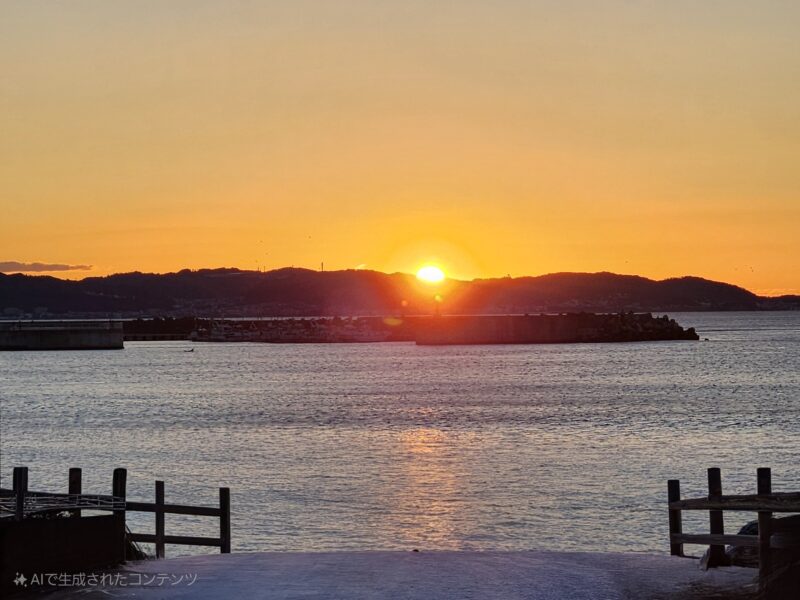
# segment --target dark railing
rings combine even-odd
[[[72,467],[69,471],[67,495],[28,491],[28,467],[15,467],[13,474],[13,490],[0,490],[0,517],[22,520],[35,514],[56,513],[67,513],[72,517],[81,517],[83,510],[111,511],[122,521],[123,531],[127,512],[150,512],[155,514],[155,534],[129,533],[127,537],[129,541],[155,544],[157,559],[165,556],[165,544],[219,547],[221,553],[231,553],[230,488],[219,488],[219,506],[215,507],[166,504],[164,494],[164,481],[155,481],[155,503],[129,501],[126,497],[127,470],[121,468],[115,469],[113,475],[112,492],[111,496],[82,494],[82,469]],[[215,517],[219,519],[219,537],[209,537],[165,535],[165,514],[174,514]]]
[[[711,467],[708,471],[708,496],[703,498],[680,499],[680,481],[668,480],[668,508],[671,555],[684,556],[683,544],[709,545],[708,566],[715,567],[725,563],[725,545],[752,547],[758,548],[759,566],[759,581],[765,585],[772,570],[773,550],[785,547],[779,540],[772,539],[775,528],[773,513],[800,513],[800,493],[772,493],[771,472],[770,468],[758,468],[757,473],[757,493],[749,495],[722,495],[721,469]],[[758,513],[758,535],[725,534],[723,511],[751,511]],[[709,534],[685,534],[682,529],[682,514],[683,510],[709,510]]]
[[[132,533],[130,537],[132,541],[155,544],[157,558],[163,558],[165,554],[165,544],[170,544],[219,547],[221,553],[230,553],[231,539],[230,516],[230,493],[229,488],[219,488],[219,507],[191,506],[165,503],[164,481],[155,481],[155,503],[135,502],[126,502],[126,511],[143,512],[151,512],[155,514],[155,534]],[[165,535],[165,514],[174,514],[216,517],[220,519],[220,537],[204,537]]]

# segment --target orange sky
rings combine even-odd
[[[569,271],[614,271],[658,278],[690,274],[736,283],[763,294],[800,293],[800,35],[800,4],[786,1],[573,2],[370,0],[263,2],[152,1],[51,3],[26,0],[4,2],[0,33],[0,261],[93,264],[91,271],[63,271],[58,276],[76,277],[130,270],[161,271],[206,267],[272,268],[290,266],[414,271],[422,262],[439,261],[449,274],[464,278]]]

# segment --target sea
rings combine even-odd
[[[164,480],[167,503],[216,506],[219,486],[231,488],[233,551],[436,550],[440,549],[668,552],[667,479],[680,479],[684,497],[707,495],[706,469],[719,466],[725,493],[755,493],[757,467],[771,467],[775,491],[800,491],[800,313],[795,312],[671,313],[680,324],[697,328],[700,342],[462,346],[417,346],[412,343],[294,344],[126,342],[124,351],[0,352],[0,486],[10,487],[13,466],[29,466],[30,490],[66,492],[68,467],[82,467],[85,493],[110,494],[114,467],[128,468],[128,499],[153,502],[155,480]],[[216,536],[219,525],[214,518],[167,515],[167,535]],[[684,532],[707,533],[708,513],[684,513]],[[128,526],[138,533],[153,533],[153,514],[129,513]],[[732,532],[756,515],[726,512],[726,531]],[[168,545],[168,557],[213,550]]]

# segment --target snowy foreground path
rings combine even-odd
[[[114,587],[101,590],[65,589],[46,596],[55,600],[82,598],[193,599],[258,599],[437,600],[487,599],[534,600],[597,600],[682,598],[688,591],[738,589],[752,581],[755,571],[736,567],[701,571],[697,560],[645,554],[530,552],[444,552],[255,553],[202,556],[130,563],[122,569],[129,585],[159,576],[149,587]],[[178,576],[191,576],[173,585]]]

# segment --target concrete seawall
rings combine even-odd
[[[79,350],[102,349],[123,349],[123,332],[122,323],[109,321],[12,321],[10,322],[0,322],[0,350]]]
[[[471,316],[450,316],[434,317],[418,323],[415,329],[417,345],[555,343],[592,342],[622,342],[668,340],[695,340],[699,339],[693,328],[684,329],[673,320],[666,317],[657,318],[648,313],[640,314],[629,313],[615,314],[578,313],[557,315]]]

